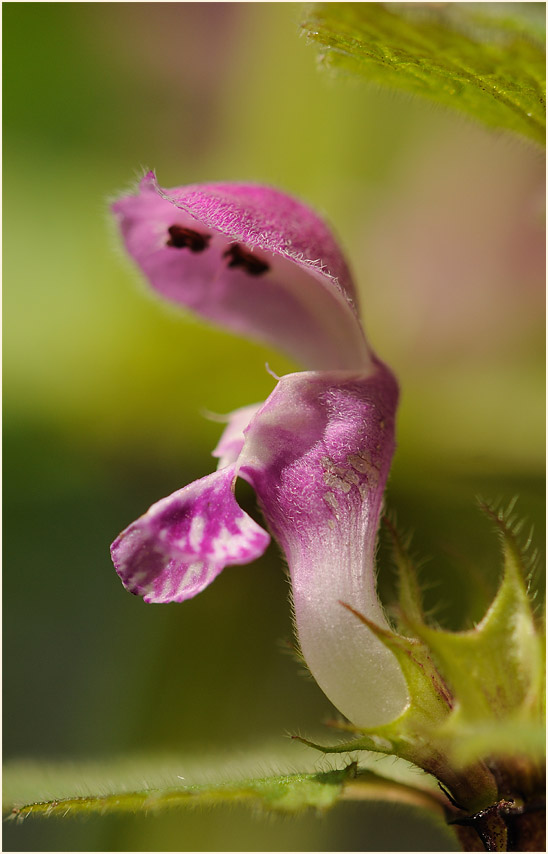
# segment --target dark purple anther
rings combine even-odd
[[[256,276],[261,275],[270,269],[268,264],[253,254],[244,250],[240,245],[236,243],[223,253],[223,257],[229,258],[228,267],[232,268],[234,267],[241,268],[248,274]]]
[[[194,252],[201,252],[207,248],[212,235],[203,234],[179,225],[172,225],[168,230],[170,236],[165,245],[177,248],[187,248]]]

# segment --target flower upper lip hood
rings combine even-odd
[[[266,402],[235,411],[214,453],[220,460],[217,470],[156,503],[117,538],[112,547],[113,562],[126,588],[150,602],[184,601],[204,589],[226,565],[253,561],[268,547],[269,534],[239,508],[233,493],[237,475],[252,484],[269,528],[286,554],[291,576],[296,625],[301,650],[317,682],[339,710],[358,726],[373,726],[399,717],[409,701],[406,683],[395,657],[341,602],[345,602],[381,626],[387,625],[375,588],[375,545],[384,489],[394,448],[394,424],[398,392],[393,375],[368,347],[359,319],[354,286],[346,263],[330,231],[310,208],[274,189],[244,184],[211,184],[161,190],[150,172],[141,182],[137,192],[113,204],[127,250],[157,293],[227,328],[278,345],[310,370],[283,376]]]
[[[332,235],[320,218],[308,207],[275,189],[254,185],[221,183],[190,186],[167,191],[159,188],[153,173],[148,173],[140,182],[138,194],[123,198],[113,205],[128,252],[138,264],[154,289],[163,296],[224,327],[253,338],[258,338],[284,350],[303,366],[314,369],[365,368],[371,364],[371,355],[359,321],[356,294],[349,270]],[[166,245],[174,242],[167,230],[174,227],[180,229],[180,242],[185,243],[184,229],[195,234],[203,241],[179,246]],[[253,260],[266,263],[267,269],[248,267]]]

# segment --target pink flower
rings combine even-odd
[[[387,625],[375,588],[375,545],[384,489],[394,448],[394,421],[398,393],[395,378],[370,350],[360,323],[354,286],[340,249],[325,224],[305,205],[271,188],[238,184],[213,184],[161,190],[151,172],[142,180],[137,193],[114,204],[127,250],[158,293],[227,328],[278,345],[308,369],[282,377],[265,403],[234,411],[213,456],[220,458],[217,471],[159,501],[119,536],[112,546],[113,562],[126,588],[149,602],[183,601],[202,591],[227,565],[251,562],[265,551],[270,535],[239,508],[234,496],[234,481],[241,476],[253,486],[268,527],[284,551],[290,570],[296,622],[301,650],[316,681],[339,710],[358,726],[374,726],[398,717],[408,702],[406,683],[396,659],[341,602],[345,602],[381,626]]]

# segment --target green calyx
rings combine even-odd
[[[544,750],[544,645],[527,590],[527,563],[505,514],[483,504],[483,509],[498,527],[503,540],[504,568],[499,590],[482,620],[471,631],[451,632],[427,624],[424,616],[417,574],[405,546],[391,523],[386,523],[391,534],[398,575],[398,631],[381,629],[349,606],[345,606],[396,656],[407,682],[410,702],[400,717],[386,725],[370,729],[342,726],[359,736],[356,740],[327,747],[312,745],[326,752],[368,750],[397,756],[412,762],[433,775],[448,792],[453,805],[473,815],[503,800],[521,804],[537,795],[540,785],[540,771]]]
[[[449,737],[460,735],[462,730],[471,731],[476,727],[493,726],[500,731],[513,723],[517,723],[515,751],[526,754],[531,751],[525,740],[520,740],[519,729],[542,721],[544,706],[544,646],[527,591],[524,560],[513,533],[509,530],[502,516],[488,507],[483,507],[501,529],[504,546],[504,569],[502,581],[496,596],[481,622],[472,630],[458,633],[446,632],[416,623],[412,625],[420,638],[430,649],[440,669],[448,681],[456,701],[454,711],[441,730]]]

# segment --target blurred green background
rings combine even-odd
[[[109,561],[108,546],[116,534],[154,501],[209,471],[220,426],[203,418],[204,410],[221,413],[265,398],[273,387],[264,362],[279,374],[293,368],[283,356],[189,319],[150,298],[122,254],[108,214],[108,202],[150,167],[166,187],[210,179],[267,182],[304,198],[327,217],[342,240],[360,287],[365,325],[375,350],[396,369],[402,388],[397,454],[386,500],[403,528],[415,530],[414,549],[423,558],[428,604],[442,623],[457,628],[479,618],[495,587],[499,563],[496,537],[473,503],[476,495],[507,500],[519,494],[518,511],[536,525],[536,540],[543,543],[544,363],[544,164],[541,152],[515,138],[498,136],[418,101],[322,75],[298,28],[301,6],[291,3],[4,3],[4,543],[4,758],[79,759],[154,754],[199,758],[214,768],[217,756],[287,750],[288,731],[329,738],[321,722],[333,713],[329,703],[283,647],[291,635],[286,579],[275,547],[257,564],[228,570],[203,595],[185,605],[149,606],[124,591]],[[448,849],[448,835],[412,810],[344,804],[320,820],[311,815],[281,821],[223,808],[215,813],[42,822],[5,827],[4,850],[399,850],[403,834],[408,851]],[[386,543],[380,548],[380,588],[388,601],[394,585]],[[243,490],[243,502],[253,512],[253,496]]]

